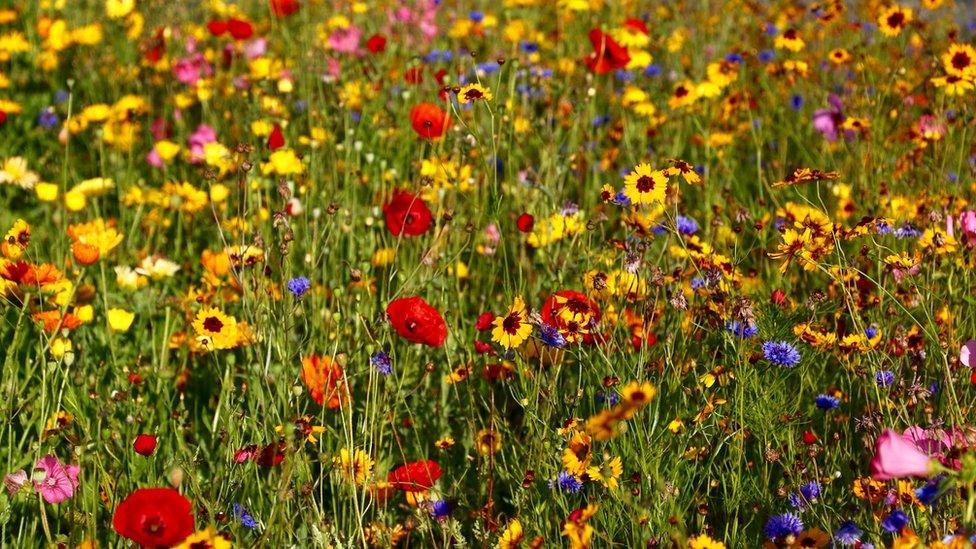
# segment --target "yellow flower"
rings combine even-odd
[[[704,533],[699,535],[689,539],[688,549],[726,549],[726,545],[722,542],[716,541]]]
[[[213,307],[205,307],[198,312],[192,325],[197,335],[197,342],[206,350],[229,349],[236,347],[239,343],[237,320],[232,317]]]
[[[135,9],[135,0],[105,0],[105,6],[106,14],[109,18],[116,19],[120,19],[129,15]]]
[[[343,478],[360,486],[364,485],[371,480],[374,462],[364,450],[357,448],[351,456],[347,449],[342,448],[338,456],[333,459],[334,465],[339,468]]]
[[[154,148],[159,157],[165,162],[172,160],[179,152],[181,148],[179,144],[166,140],[160,140],[155,143]]]
[[[270,155],[268,163],[262,163],[262,172],[264,175],[275,174],[283,176],[296,174],[301,174],[303,170],[303,166],[301,161],[293,150],[288,148],[284,148],[276,151]]]
[[[35,173],[29,170],[26,159],[19,157],[11,157],[6,160],[0,168],[0,184],[13,184],[25,189],[32,189],[39,180],[39,176]]]
[[[648,164],[642,163],[637,165],[633,171],[625,177],[624,193],[634,205],[643,204],[662,204],[665,200],[667,185],[667,178],[663,172],[654,170]]]
[[[211,526],[203,530],[201,530],[192,534],[173,549],[231,549],[232,545],[230,541],[217,533]]]
[[[525,305],[523,299],[517,295],[508,313],[504,316],[496,317],[493,323],[495,327],[492,331],[492,339],[507,349],[518,347],[524,340],[528,338],[532,331],[532,325],[527,322],[526,311]]]
[[[31,229],[28,223],[22,219],[17,219],[6,234],[0,247],[3,256],[9,259],[17,259],[21,257],[26,249],[29,243],[31,235]]]
[[[522,526],[518,519],[512,519],[503,532],[499,540],[498,549],[515,549],[520,547],[524,539],[524,534]]]
[[[793,52],[799,52],[805,47],[805,43],[795,29],[788,29],[776,37],[774,41],[775,48],[780,49],[786,49]]]
[[[130,327],[135,317],[134,313],[118,308],[112,308],[107,311],[108,322],[111,329],[116,332],[126,332]]]
[[[476,447],[479,453],[483,455],[489,455],[498,452],[501,448],[502,436],[493,429],[487,428],[482,428],[477,434],[475,438]]]
[[[880,30],[884,35],[889,37],[896,36],[913,20],[913,12],[911,8],[894,5],[882,11],[877,20]]]
[[[59,192],[58,186],[54,184],[41,182],[43,183],[37,183],[34,189],[39,200],[45,202],[51,202],[57,199]]]
[[[59,360],[73,353],[73,347],[72,343],[69,339],[61,337],[56,337],[51,341],[50,352],[53,358]]]
[[[457,95],[460,104],[467,104],[471,102],[480,100],[489,101],[493,98],[492,92],[487,88],[475,83],[471,83],[461,88]]]
[[[84,223],[70,225],[67,232],[73,242],[80,242],[97,247],[101,256],[105,257],[122,242],[123,237],[116,228],[114,220],[106,221],[101,218],[96,218],[95,220]]]

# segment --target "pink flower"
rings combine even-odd
[[[176,77],[180,82],[191,86],[196,84],[199,79],[204,76],[209,76],[214,72],[211,66],[206,60],[202,53],[197,53],[189,57],[180,59],[174,64],[173,71]]]
[[[26,472],[22,469],[15,472],[5,475],[3,481],[8,493],[12,496],[15,494],[27,483],[28,479]]]
[[[328,43],[331,48],[339,53],[350,54],[356,54],[360,52],[359,44],[362,36],[362,30],[352,24],[351,26],[335,30],[329,38]]]
[[[262,56],[267,52],[267,40],[264,38],[258,38],[245,45],[244,50],[245,56],[247,59],[252,60]]]
[[[976,211],[969,210],[962,213],[959,220],[961,228],[963,232],[963,238],[968,246],[972,246],[976,245]]]
[[[932,471],[932,459],[926,454],[920,451],[915,445],[893,430],[887,428],[877,439],[875,447],[875,454],[870,463],[871,478],[881,481],[909,477],[928,477]]]
[[[211,127],[205,124],[200,124],[189,138],[187,142],[190,149],[190,163],[201,163],[204,159],[204,145],[209,143],[216,142],[216,131]]]
[[[155,147],[146,155],[146,162],[150,165],[156,168],[161,168],[164,166],[164,162]]]
[[[962,365],[972,368],[976,367],[976,340],[968,340],[961,348],[959,358]]]
[[[34,484],[35,488],[41,495],[46,502],[53,504],[59,503],[72,497],[78,485],[79,466],[72,464],[62,464],[55,455],[47,455],[39,460],[35,465]]]

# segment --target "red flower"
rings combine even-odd
[[[212,20],[207,23],[207,27],[210,33],[215,36],[220,36],[228,31],[228,22],[220,20]]]
[[[145,547],[168,547],[180,543],[194,531],[194,520],[190,502],[176,490],[169,488],[142,488],[135,491],[127,497],[117,506],[113,518],[113,526],[118,534]]]
[[[429,460],[423,460],[405,464],[395,469],[389,473],[387,479],[394,487],[406,492],[422,492],[431,488],[435,481],[441,477],[442,471],[440,467],[435,461]]]
[[[270,0],[270,7],[273,14],[277,17],[281,18],[289,16],[299,11],[301,5],[298,0]]]
[[[488,311],[481,314],[476,321],[476,325],[475,326],[478,331],[485,331],[491,329],[495,317],[494,313]]]
[[[367,40],[366,44],[367,50],[374,54],[379,53],[385,51],[387,41],[385,37],[379,34],[374,34]]]
[[[586,63],[590,70],[598,74],[604,74],[614,70],[623,69],[630,61],[630,57],[626,49],[618,44],[613,38],[599,29],[595,28],[590,31],[588,36],[594,50],[594,53],[587,57]]]
[[[4,110],[0,110],[0,126],[1,126],[6,122],[7,118],[7,114]]]
[[[411,342],[423,344],[432,347],[441,347],[447,338],[447,326],[441,314],[420,297],[397,298],[388,305],[386,312],[397,334]]]
[[[534,226],[534,218],[531,214],[523,213],[517,219],[517,227],[520,232],[525,233],[531,232]]]
[[[416,85],[423,82],[423,76],[424,66],[418,66],[406,70],[404,74],[404,78],[408,83]]]
[[[630,18],[625,21],[624,25],[628,27],[638,31],[645,35],[649,35],[649,30],[646,24],[643,20],[632,18]]]
[[[284,453],[287,447],[287,443],[282,442],[268,444],[253,456],[254,461],[259,465],[265,467],[272,467],[278,465],[283,462],[285,456]]]
[[[383,211],[387,227],[393,236],[418,236],[424,234],[429,228],[432,222],[432,215],[426,204],[421,198],[403,190],[395,190],[390,201],[384,205]]]
[[[157,446],[158,440],[156,436],[147,434],[139,434],[135,439],[133,446],[136,453],[145,456],[149,456],[153,454]]]
[[[252,25],[247,21],[235,18],[232,18],[227,20],[227,29],[235,40],[246,40],[252,36],[254,30]]]
[[[274,151],[284,146],[285,144],[285,140],[280,125],[275,124],[272,131],[267,140],[267,146],[269,150]]]
[[[442,136],[450,124],[450,117],[448,113],[435,104],[427,103],[421,103],[412,108],[410,115],[411,124],[416,133],[423,139],[436,140]]]

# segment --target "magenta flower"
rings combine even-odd
[[[35,488],[47,503],[56,504],[71,498],[78,485],[79,466],[72,464],[62,464],[55,455],[47,455],[39,460],[35,466],[35,471],[33,480]]]
[[[932,472],[933,458],[918,449],[914,444],[892,429],[885,429],[876,441],[875,454],[870,463],[871,478],[882,481],[910,477],[928,477]]]
[[[216,132],[212,127],[205,124],[200,124],[189,138],[187,142],[190,149],[190,163],[201,163],[204,159],[204,145],[217,141]]]
[[[959,220],[960,226],[963,233],[962,238],[967,245],[971,247],[976,245],[976,211],[969,210],[962,213]]]
[[[331,48],[339,53],[350,54],[357,54],[361,52],[359,46],[362,35],[362,30],[353,25],[343,28],[335,30],[329,38],[328,43]]]
[[[833,142],[837,140],[839,127],[844,122],[845,117],[842,111],[843,105],[841,98],[834,94],[830,94],[828,97],[829,108],[821,109],[816,110],[813,115],[813,125],[816,130],[821,133],[828,142]]]
[[[972,368],[976,367],[976,340],[969,340],[960,348],[960,363],[965,366]]]
[[[12,496],[18,492],[28,481],[28,477],[25,471],[22,469],[12,473],[5,474],[3,481],[8,493]]]

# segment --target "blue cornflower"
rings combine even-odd
[[[822,492],[822,487],[820,483],[816,481],[811,481],[801,486],[799,490],[802,496],[808,501],[812,502],[818,499]]]
[[[774,50],[767,49],[767,50],[760,51],[757,55],[757,58],[760,62],[765,63],[771,62],[775,59],[776,55]]]
[[[535,42],[527,41],[522,40],[519,44],[519,48],[522,52],[529,53],[534,53],[539,51],[539,44]]]
[[[783,538],[789,536],[795,536],[799,534],[803,531],[804,527],[802,520],[796,514],[790,513],[786,513],[779,515],[775,515],[769,518],[764,528],[764,533],[768,539],[773,540]]]
[[[53,108],[49,108],[40,112],[37,117],[37,121],[38,125],[46,129],[50,129],[58,125],[59,121],[58,115],[54,112]]]
[[[605,393],[601,391],[596,394],[597,402],[601,404],[607,403],[612,406],[616,405],[619,402],[620,398],[619,394],[613,392],[609,393]]]
[[[558,330],[558,329],[544,322],[540,323],[540,340],[546,345],[550,347],[561,348],[567,344],[567,340]]]
[[[908,524],[909,520],[906,514],[899,509],[896,509],[881,522],[881,527],[886,531],[890,533],[898,532]]]
[[[795,367],[801,361],[801,355],[795,347],[786,341],[768,341],[763,343],[762,348],[766,360],[776,365],[789,368]]]
[[[612,200],[614,204],[625,207],[631,205],[631,199],[627,196],[623,190],[621,190],[616,194]]]
[[[765,34],[769,36],[776,36],[779,32],[779,31],[775,24],[771,23],[767,23],[765,29]]]
[[[759,329],[757,325],[753,323],[747,324],[743,324],[736,320],[731,320],[726,323],[726,329],[731,333],[743,339],[754,336],[758,333]]]
[[[234,503],[232,507],[234,517],[245,527],[250,529],[254,529],[258,527],[258,523],[246,509],[244,506],[238,503]]]
[[[878,329],[874,326],[870,326],[865,329],[865,336],[869,339],[874,339],[874,338],[878,333]]]
[[[578,493],[583,485],[581,481],[572,475],[565,471],[561,471],[558,476],[556,483],[560,489],[570,493]]]
[[[691,289],[695,290],[705,288],[707,284],[706,280],[700,276],[696,276],[691,279],[690,285]]]
[[[802,95],[798,94],[793,94],[790,99],[790,106],[794,111],[798,111],[802,108],[804,101]]]
[[[480,23],[484,18],[484,13],[476,10],[472,10],[469,14],[469,19],[476,23]]]
[[[661,68],[657,65],[653,63],[644,68],[644,76],[652,77],[659,76],[662,72]]]
[[[311,287],[310,281],[307,277],[302,276],[290,279],[287,283],[287,288],[294,296],[299,298],[305,295]]]
[[[885,235],[890,234],[895,231],[890,224],[883,220],[878,220],[875,225],[876,232],[880,235]]]
[[[495,61],[489,61],[475,65],[478,72],[490,74],[495,72],[500,69],[500,65]]]
[[[834,539],[840,546],[851,546],[859,542],[863,532],[853,521],[846,521],[834,532]]]
[[[54,98],[54,103],[59,104],[66,102],[70,96],[70,93],[66,90],[61,89],[56,92]]]
[[[384,351],[379,351],[370,358],[370,364],[380,373],[384,375],[388,375],[392,374],[392,361],[390,356]]]
[[[441,520],[447,518],[450,514],[452,510],[452,506],[448,500],[443,499],[432,502],[430,509],[430,513],[432,517]]]
[[[651,228],[651,232],[656,235],[662,235],[667,233],[667,228],[663,224],[659,224]]]
[[[894,379],[894,372],[887,370],[883,370],[875,372],[875,380],[879,387],[885,387],[889,386],[893,383]]]
[[[699,227],[698,223],[692,218],[680,215],[676,216],[676,225],[679,233],[685,235],[693,235],[698,231]]]
[[[600,115],[593,118],[591,122],[592,127],[599,128],[607,123],[612,119],[608,116],[604,115]]]
[[[731,53],[726,55],[725,61],[729,63],[743,63],[744,59],[741,54],[737,53]]]
[[[894,231],[895,236],[900,239],[909,238],[917,238],[921,236],[922,232],[912,224],[910,222],[906,222],[900,227]]]
[[[836,396],[825,394],[820,394],[815,397],[815,403],[816,407],[822,410],[830,410],[836,408],[840,405],[840,399]]]

